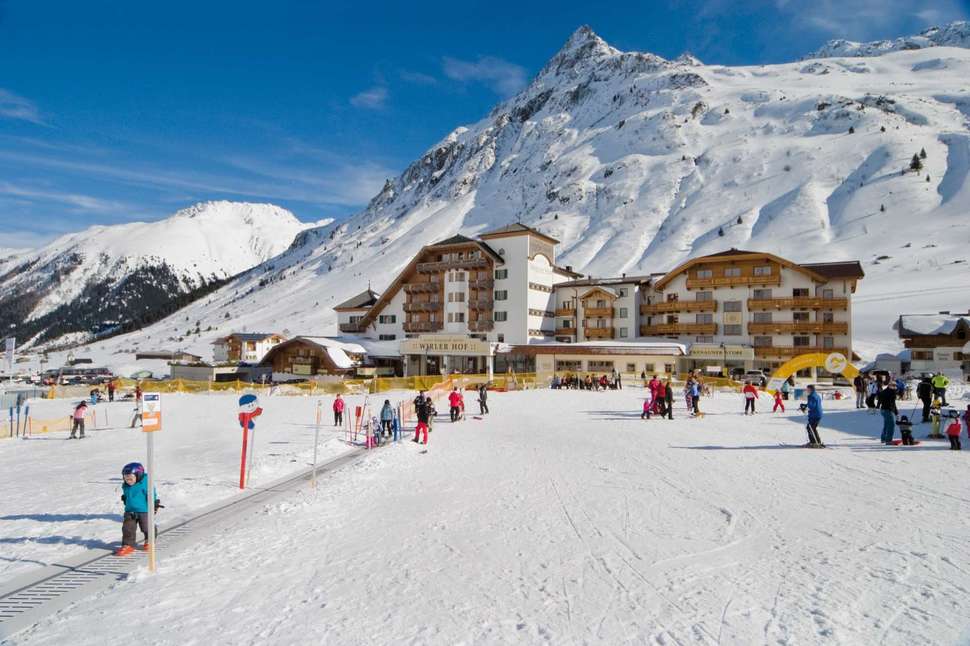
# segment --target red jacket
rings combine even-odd
[[[333,408],[334,412],[343,412],[345,407],[345,401],[342,399],[336,399],[333,404]]]
[[[959,421],[955,419],[946,429],[946,435],[953,437],[959,437],[962,429],[961,425]]]
[[[462,398],[461,394],[457,391],[452,391],[449,395],[448,399],[451,406],[454,407],[459,407],[461,403]]]
[[[745,396],[745,398],[757,398],[760,396],[757,389],[753,385],[749,384],[743,387],[742,392]]]

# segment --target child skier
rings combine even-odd
[[[782,390],[776,390],[774,394],[774,404],[772,412],[776,412],[780,408],[783,413],[785,412],[785,409],[783,401]]]
[[[80,401],[75,407],[72,416],[72,429],[68,439],[84,439],[85,437],[85,422],[84,418],[87,411],[87,403],[84,401]],[[79,431],[79,438],[77,435]]]
[[[907,446],[911,446],[915,444],[912,435],[912,422],[905,415],[900,417],[899,421],[897,422],[897,426],[899,427],[902,439],[901,444]]]
[[[137,529],[140,527],[147,543],[148,535],[148,493],[147,488],[148,482],[144,467],[139,463],[129,463],[124,466],[122,470],[123,481],[121,499],[125,506],[125,511],[122,529],[122,546],[114,554],[121,556],[131,554],[136,548],[136,541]],[[162,507],[156,491],[153,496],[155,512]]]
[[[382,435],[386,435],[386,437],[391,438],[393,422],[395,416],[393,407],[391,405],[389,400],[386,399],[380,412],[380,422],[382,429]]]
[[[334,426],[341,427],[343,420],[343,414],[345,407],[345,402],[338,392],[333,404]]]
[[[952,420],[946,429],[946,434],[950,442],[950,446],[951,450],[961,450],[960,434],[962,429],[960,421],[958,417],[953,417]]]
[[[653,409],[654,403],[655,391],[652,392],[648,390],[645,397],[642,408],[641,419],[645,419],[649,420],[651,415],[651,410]]]
[[[755,402],[759,395],[757,388],[753,386],[752,381],[746,381],[742,391],[745,401],[744,415],[748,415],[750,410],[751,415],[755,414]]]

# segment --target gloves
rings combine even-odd
[[[164,508],[164,505],[161,504],[159,499],[156,498],[154,504],[154,510],[157,512],[160,508]]]
[[[126,496],[127,495],[123,494],[121,496],[121,501],[124,503],[126,503]]]

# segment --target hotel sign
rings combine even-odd
[[[401,340],[400,349],[402,354],[456,355],[461,356],[479,356],[492,354],[490,344],[485,341],[461,335],[422,335],[417,338]]]
[[[738,345],[726,345],[724,346],[708,344],[699,344],[695,343],[691,347],[688,357],[698,359],[715,359],[742,360],[754,358],[754,350],[750,347]]]

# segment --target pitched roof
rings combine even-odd
[[[498,261],[504,264],[504,259],[493,249],[483,241],[474,239],[458,234],[442,240],[435,242],[425,248],[433,248],[441,246],[446,246],[460,244],[473,244],[479,247]]]
[[[241,341],[260,341],[273,336],[283,336],[276,333],[231,333],[220,339],[217,339],[216,343],[229,338],[234,337]]]
[[[694,266],[703,264],[715,259],[734,257],[752,256],[765,258],[781,265],[809,275],[812,279],[823,283],[827,281],[827,277],[809,267],[798,264],[767,252],[740,250],[733,248],[725,251],[689,259],[676,267],[655,283],[654,287],[659,291],[677,276]]]
[[[900,315],[898,321],[893,326],[897,331],[900,337],[909,336],[940,335],[951,335],[956,331],[961,322],[970,328],[970,313],[965,314],[918,314]]]
[[[368,289],[335,306],[333,310],[361,309],[365,309],[373,305],[379,299],[379,295],[368,287]]]
[[[814,263],[800,263],[800,266],[831,279],[844,278],[859,279],[864,278],[865,274],[859,261],[846,261],[842,262]]]
[[[557,283],[553,286],[554,288],[563,287],[597,286],[631,284],[635,284],[647,282],[651,281],[651,276],[647,275],[637,275],[633,276],[614,277],[604,278],[590,278],[573,280]]]
[[[483,239],[495,236],[496,237],[506,236],[510,234],[521,233],[530,233],[558,245],[559,240],[541,232],[536,229],[523,224],[519,222],[516,222],[511,224],[489,231],[483,233],[478,236]]]

